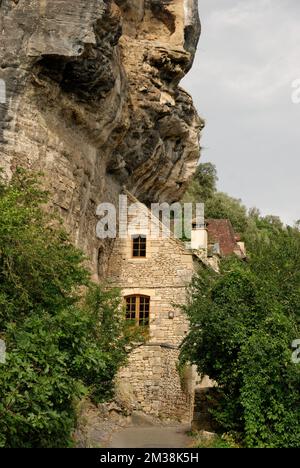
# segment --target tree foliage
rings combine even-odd
[[[196,201],[204,203],[209,199],[213,197],[217,189],[217,181],[218,179],[216,166],[210,163],[200,163],[197,168],[194,176],[189,186],[184,198],[184,201],[189,202],[194,202]]]
[[[76,420],[76,403],[82,396],[88,396],[98,403],[110,397],[113,387],[113,379],[118,368],[124,363],[126,356],[126,347],[130,340],[130,333],[125,326],[118,291],[104,289],[90,283],[89,274],[83,265],[84,256],[72,244],[58,219],[46,213],[47,193],[40,189],[38,178],[18,169],[10,184],[0,186],[0,338],[5,341],[7,348],[6,364],[0,364],[0,447],[64,447],[71,444],[71,436]]]
[[[225,193],[217,191],[217,182],[218,180],[216,167],[210,163],[200,163],[183,199],[184,202],[203,203],[205,204],[205,218],[224,219],[229,219],[237,232],[244,232],[247,227],[247,210],[240,200],[232,197]]]
[[[247,229],[248,223],[247,211],[246,207],[242,204],[241,200],[233,198],[225,193],[221,192],[217,192],[209,199],[208,199],[205,205],[205,214],[207,218],[220,219],[229,219],[231,222],[236,232],[243,233]]]
[[[298,447],[300,443],[300,367],[292,362],[292,341],[300,337],[300,232],[294,228],[285,228],[273,219],[260,218],[258,214],[257,229],[248,236],[249,261],[245,264],[234,258],[223,261],[221,275],[213,274],[206,270],[200,272],[194,280],[191,290],[190,300],[185,309],[191,321],[191,331],[184,344],[182,351],[182,360],[189,360],[197,365],[200,373],[208,375],[218,383],[220,396],[219,406],[215,413],[215,417],[226,432],[231,431],[239,434],[247,447]]]

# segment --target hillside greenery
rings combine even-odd
[[[10,184],[0,184],[0,339],[4,340],[7,348],[6,363],[0,365],[0,447],[66,447],[72,445],[72,435],[76,422],[76,405],[82,397],[88,397],[97,403],[110,398],[113,388],[113,379],[119,367],[126,361],[126,345],[130,342],[131,334],[124,322],[119,292],[94,285],[90,282],[89,273],[84,265],[85,259],[81,251],[73,246],[59,219],[47,213],[46,206],[48,195],[40,187],[39,177],[17,170]]]
[[[184,309],[190,318],[191,328],[182,348],[181,359],[196,364],[200,373],[208,375],[218,383],[218,399],[213,414],[223,433],[232,433],[239,444],[246,447],[282,448],[300,446],[300,365],[292,362],[292,342],[300,337],[300,237],[299,226],[287,227],[275,216],[262,217],[257,209],[247,211],[239,201],[218,195],[214,185],[210,180],[207,189],[209,203],[207,216],[230,218],[236,229],[240,230],[247,245],[248,261],[242,262],[234,257],[222,261],[220,275],[203,268],[196,276],[190,289],[189,302]],[[204,200],[198,197],[196,188],[198,183],[196,176],[192,196],[190,189],[188,195],[196,201]],[[226,204],[217,204],[222,197]]]

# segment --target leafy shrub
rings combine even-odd
[[[19,170],[9,185],[0,185],[0,337],[5,340],[7,348],[6,365],[0,365],[0,447],[65,447],[71,445],[71,435],[76,422],[75,402],[87,395],[97,402],[108,399],[112,392],[114,375],[126,359],[126,348],[131,336],[125,327],[119,293],[90,284],[88,272],[83,266],[84,255],[73,246],[57,218],[50,215],[42,207],[47,201],[47,194],[40,189],[38,178]]]
[[[300,234],[294,229],[280,229],[277,225],[275,232],[270,225],[268,237],[265,242],[249,242],[250,258],[249,263],[242,263],[235,258],[224,261],[220,275],[213,274],[206,270],[199,273],[192,285],[189,304],[185,308],[191,322],[191,329],[182,349],[181,360],[189,360],[197,365],[200,373],[206,374],[219,383],[220,404],[214,415],[225,431],[239,433],[246,447],[298,447],[300,443],[300,367],[292,362],[291,342],[300,336],[299,318],[300,304],[300,278],[299,274],[300,252]]]

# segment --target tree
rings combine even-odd
[[[218,180],[216,167],[211,163],[200,163],[197,168],[194,176],[186,193],[183,201],[188,202],[195,202],[195,201],[204,203],[213,196],[216,191],[216,185]]]
[[[83,266],[84,255],[73,246],[58,219],[46,213],[42,206],[47,202],[47,194],[40,187],[38,178],[18,169],[9,185],[0,184],[0,338],[6,341],[7,357],[5,366],[0,364],[0,447],[63,447],[71,445],[71,435],[76,422],[76,403],[82,396],[88,396],[97,403],[111,397],[115,372],[126,361],[126,348],[131,336],[125,325],[119,292],[90,284],[89,273]]]
[[[247,211],[246,207],[242,204],[241,200],[231,197],[225,193],[218,192],[213,195],[213,197],[207,200],[205,207],[205,214],[206,218],[223,219],[229,219],[231,222],[236,232],[242,233],[246,230],[248,222]]]
[[[183,346],[181,357],[183,361],[188,360],[197,365],[200,373],[206,374],[218,382],[220,398],[218,409],[213,413],[223,429],[237,433],[246,447],[298,447],[300,443],[300,368],[291,361],[291,344],[300,334],[299,320],[300,312],[300,276],[299,272],[300,252],[300,233],[293,228],[281,229],[270,220],[263,220],[270,225],[267,240],[248,244],[250,259],[248,263],[241,263],[235,258],[223,262],[221,274],[217,275],[205,270],[199,273],[192,284],[189,303],[185,308],[191,323],[191,330]]]
[[[247,226],[247,211],[241,200],[233,198],[225,193],[219,192],[217,190],[217,182],[218,180],[216,167],[210,163],[201,163],[197,168],[196,172],[183,199],[183,202],[201,203],[205,204],[205,218],[225,219],[229,219],[237,232],[244,232]]]

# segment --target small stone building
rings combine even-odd
[[[145,329],[147,336],[146,342],[134,349],[125,368],[121,369],[117,377],[117,398],[131,410],[140,410],[148,414],[165,419],[186,421],[190,422],[192,417],[196,379],[197,375],[192,368],[178,369],[179,348],[188,331],[188,320],[179,305],[186,303],[187,288],[200,263],[217,268],[216,256],[207,257],[207,232],[205,226],[194,227],[191,245],[187,248],[184,243],[173,237],[170,231],[161,236],[161,230],[166,228],[151,213],[147,208],[127,192],[129,203],[135,204],[135,212],[128,215],[131,231],[125,239],[116,238],[110,259],[107,275],[110,282],[121,289],[126,309],[126,317]],[[159,236],[153,236],[152,231],[157,232],[158,227],[160,231]]]

